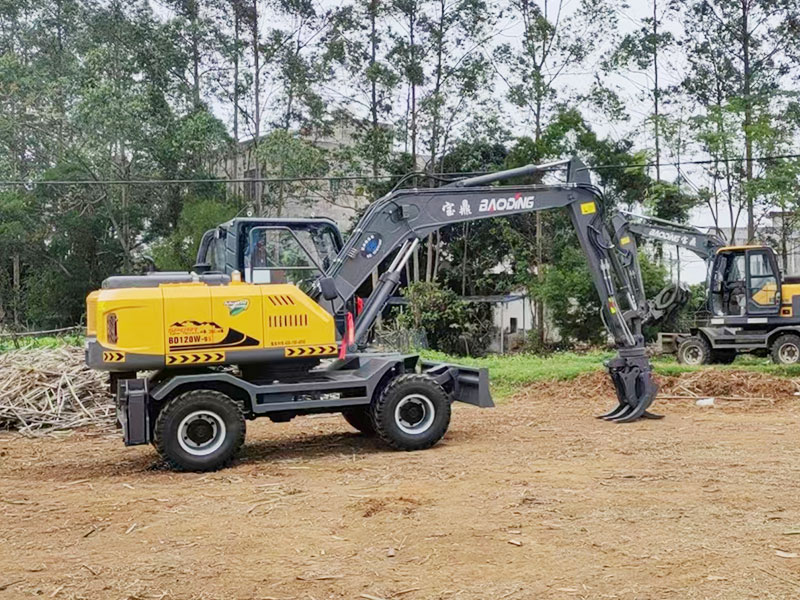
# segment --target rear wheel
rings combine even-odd
[[[772,345],[771,350],[772,359],[777,364],[782,364],[787,365],[800,363],[800,336],[793,334],[785,334],[778,337]]]
[[[735,350],[718,350],[712,352],[711,358],[711,362],[715,364],[730,364],[734,362],[737,354]]]
[[[170,400],[161,410],[156,421],[154,444],[159,453],[172,469],[183,471],[212,471],[223,467],[230,463],[243,443],[246,429],[244,417],[239,405],[227,395],[213,390],[192,390]]]
[[[371,405],[371,416],[376,431],[382,440],[394,448],[404,450],[417,450],[429,448],[437,443],[444,435],[449,425],[451,413],[451,400],[447,392],[429,376],[414,374],[398,376],[389,383]]]
[[[375,434],[375,428],[371,416],[369,406],[348,409],[342,412],[342,415],[349,425],[364,434],[370,436]]]
[[[708,342],[702,336],[691,336],[681,342],[678,348],[677,358],[679,363],[690,365],[699,365],[706,364],[710,361],[711,355],[711,348]]]

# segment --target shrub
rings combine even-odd
[[[490,305],[465,303],[456,293],[433,282],[417,282],[408,286],[403,293],[408,302],[404,310],[395,316],[399,326],[416,329],[425,329],[430,348],[451,354],[479,356],[486,354],[493,333],[492,314]]]

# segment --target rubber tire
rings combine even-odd
[[[154,444],[159,454],[171,469],[178,471],[204,472],[217,470],[226,466],[231,462],[243,444],[246,431],[245,419],[240,405],[228,396],[215,390],[200,389],[186,392],[170,400],[158,414],[154,431]],[[225,425],[226,435],[222,445],[214,452],[205,456],[193,456],[181,448],[177,438],[180,422],[187,414],[202,409],[209,410],[221,418]]]
[[[707,364],[711,361],[712,351],[710,345],[704,337],[700,336],[691,336],[680,343],[678,347],[677,356],[678,363],[685,364],[697,365],[700,364]],[[697,348],[702,352],[700,362],[695,363],[686,361],[683,354],[691,348]]]
[[[366,436],[374,436],[376,432],[371,416],[369,406],[348,409],[342,412],[342,415],[348,424]]]
[[[441,440],[449,426],[451,415],[451,399],[448,393],[429,376],[417,374],[399,375],[391,380],[371,404],[371,415],[375,431],[382,440],[394,449],[410,451],[426,449],[431,447]],[[417,394],[425,396],[433,404],[434,412],[433,422],[429,428],[420,434],[411,434],[401,430],[395,420],[395,409],[398,403],[409,394]]]
[[[774,341],[771,347],[771,356],[774,363],[786,365],[787,364],[799,364],[800,360],[793,362],[783,362],[780,358],[780,348],[788,343],[794,344],[800,351],[800,336],[790,333],[781,335]]]
[[[736,351],[732,350],[720,350],[716,351],[712,351],[711,358],[711,362],[714,364],[718,364],[727,365],[732,364],[735,360],[737,355]]]

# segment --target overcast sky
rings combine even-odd
[[[584,111],[596,133],[616,139],[633,136],[639,147],[652,147],[652,136],[649,127],[643,125],[652,108],[648,92],[653,85],[651,72],[625,70],[609,77],[604,77],[603,82],[613,88],[623,100],[631,121],[625,122],[610,122],[607,118]],[[616,35],[618,39],[642,26],[641,19],[652,16],[652,0],[611,1],[616,1],[619,23],[618,29],[609,35]],[[599,71],[599,56],[595,56],[582,68],[564,74],[558,83],[575,92],[586,91],[594,79],[595,73]],[[683,64],[681,55],[663,53],[659,60],[660,85],[664,87],[679,84],[683,77]],[[704,262],[685,250],[681,254],[680,269],[682,282],[693,283],[704,280],[706,271]],[[522,24],[507,20],[498,24],[492,44],[518,43],[522,34]],[[503,108],[514,122],[514,135],[526,135],[532,133],[532,124],[518,108],[504,102]],[[703,175],[701,167],[683,166],[681,183],[689,188],[702,185]],[[697,208],[692,215],[692,223],[702,227],[714,225],[712,215],[706,208]],[[674,166],[664,166],[661,171],[662,178],[672,181],[678,180],[678,172]],[[667,260],[672,262],[673,277],[677,276],[678,268],[674,249],[665,246]],[[497,79],[496,88],[492,90],[494,97],[503,98],[507,89],[501,77]],[[171,12],[158,0],[150,0],[158,15],[165,16]],[[579,5],[579,0],[564,0],[565,12],[573,11]],[[227,123],[231,117],[221,107],[211,105]],[[264,30],[275,26],[275,21],[264,19]],[[322,0],[321,5],[339,6],[338,1]],[[342,97],[336,90],[332,90],[331,97],[334,101]],[[660,19],[666,11],[666,1],[662,1],[664,8],[659,8]],[[687,160],[706,157],[694,155],[681,158]],[[723,214],[720,225],[730,226]],[[680,31],[673,30],[679,25],[670,24],[674,34],[679,35]],[[557,1],[549,3],[552,12]],[[674,111],[677,107],[667,107],[667,111]],[[671,160],[670,156],[663,156],[662,160]],[[543,7],[543,0],[538,0],[539,5]]]

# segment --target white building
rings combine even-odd
[[[756,239],[753,243],[766,245],[773,249],[777,257],[779,266],[785,275],[800,275],[800,231],[798,231],[800,224],[800,213],[773,211],[768,214],[770,222],[759,225],[756,231]],[[745,224],[736,228],[735,234],[732,239],[730,227],[720,229],[730,245],[744,245],[748,244],[747,228]],[[786,261],[783,257],[785,244]]]
[[[347,227],[354,216],[373,199],[365,193],[364,179],[350,179],[344,177],[288,183],[284,186],[285,198],[281,207],[281,216],[302,217],[325,216],[333,219],[343,228]],[[252,138],[239,143],[237,148],[227,154],[212,158],[208,166],[215,175],[235,181],[228,184],[231,193],[240,194],[255,205],[259,202],[259,195],[265,202],[264,216],[271,216],[269,199],[277,193],[280,184],[260,181],[266,170],[256,157],[256,145]],[[298,132],[301,138],[309,142],[319,149],[331,153],[353,147],[357,142],[359,123],[345,114],[341,114],[323,132],[309,129]]]

